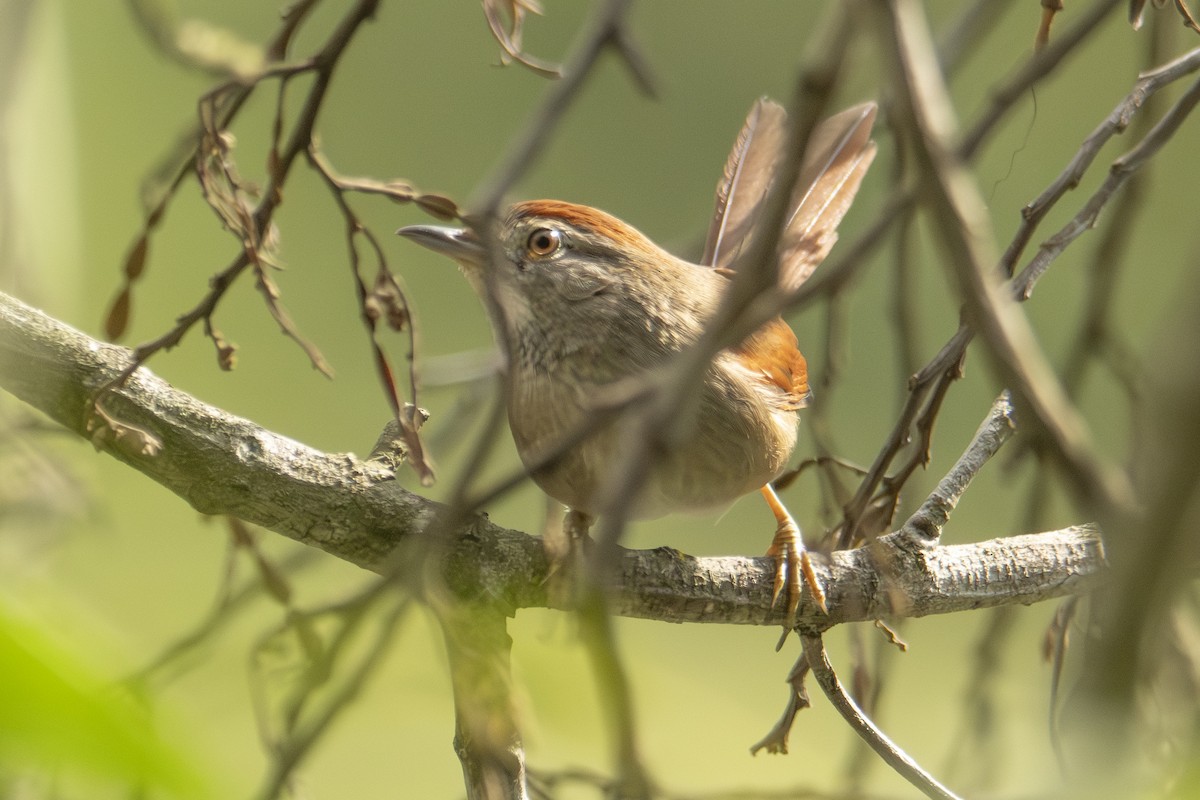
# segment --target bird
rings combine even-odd
[[[509,425],[517,451],[537,486],[568,509],[566,527],[585,532],[604,506],[608,486],[628,430],[622,416],[597,422],[582,436],[606,392],[662,368],[701,339],[759,229],[768,193],[788,155],[787,114],[781,106],[763,97],[750,110],[718,183],[715,208],[700,263],[691,263],[666,251],[633,226],[599,209],[554,199],[513,203],[493,227],[417,225],[400,228],[396,233],[455,261],[483,302],[504,355],[505,395]],[[794,622],[804,585],[827,614],[826,598],[796,523],[770,484],[785,468],[797,442],[798,413],[811,399],[806,362],[792,328],[777,316],[740,341],[719,351],[707,367],[688,419],[691,429],[656,456],[625,515],[646,519],[673,512],[718,509],[751,492],[761,492],[778,523],[767,553],[775,562],[773,605],[786,590],[787,629]],[[776,289],[796,290],[826,256],[876,151],[870,135],[877,108],[865,102],[817,124],[808,140],[777,250]]]

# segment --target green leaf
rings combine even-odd
[[[100,678],[80,654],[64,649],[31,623],[15,615],[0,600],[0,738],[0,773],[50,770],[56,775],[89,782],[119,783],[142,789],[154,787],[173,797],[208,797],[199,770],[157,736],[147,715],[130,694]]]

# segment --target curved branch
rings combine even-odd
[[[940,783],[887,737],[861,709],[840,681],[829,659],[821,636],[814,634],[801,634],[806,659],[820,686],[836,709],[851,727],[884,761],[929,798],[945,800],[959,800],[958,796]]]
[[[386,573],[416,545],[445,507],[399,487],[393,472],[381,462],[318,451],[208,405],[139,367],[126,385],[103,401],[107,412],[137,436],[92,436],[84,423],[93,393],[129,365],[133,354],[125,348],[104,344],[0,293],[0,386],[124,463],[149,476],[204,513],[234,515],[369,570]],[[884,616],[923,616],[990,606],[1032,602],[1091,591],[1105,578],[1106,566],[1097,530],[1084,526],[957,546],[923,546],[893,533],[864,548],[834,553],[817,566],[824,584],[831,587],[829,616],[823,615],[806,597],[797,622],[814,630]],[[785,611],[772,608],[774,566],[768,557],[693,557],[665,547],[652,550],[622,550],[610,607],[618,615],[674,622],[781,625]],[[475,516],[456,530],[441,567],[449,587],[461,598],[498,604],[503,608],[552,607],[563,601],[547,593],[548,562],[540,539]]]

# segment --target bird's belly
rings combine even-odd
[[[510,403],[510,422],[519,453],[535,482],[551,497],[574,509],[594,515],[603,512],[623,478],[622,470],[645,468],[645,476],[637,482],[628,517],[651,518],[678,511],[697,512],[721,508],[772,480],[785,467],[796,439],[796,413],[770,409],[758,396],[726,384],[718,390],[707,388],[696,409],[679,424],[680,430],[656,430],[647,442],[642,422],[629,412],[602,423],[583,441],[568,449],[548,466],[538,469],[540,459],[598,413],[589,401],[589,393],[566,391],[548,381]],[[632,452],[640,450],[641,464],[631,462]]]

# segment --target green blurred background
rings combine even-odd
[[[139,183],[194,119],[197,97],[214,82],[162,56],[121,3],[37,0],[22,36],[8,38],[8,163],[13,237],[4,243],[3,288],[94,335],[118,283],[120,265],[141,224]],[[638,95],[619,61],[606,57],[513,197],[556,197],[604,207],[680,253],[694,252],[705,230],[716,178],[745,112],[760,94],[786,99],[826,8],[816,3],[659,0],[636,5],[630,27],[658,82],[659,98]],[[84,488],[60,492],[57,518],[6,516],[0,593],[8,605],[113,679],[139,667],[202,618],[213,602],[228,551],[225,531],[146,479],[75,440],[47,444]],[[324,152],[343,174],[404,179],[466,203],[547,91],[547,81],[518,66],[503,67],[477,2],[385,2],[340,65],[318,126]],[[318,178],[297,166],[280,213],[283,303],[334,366],[336,380],[324,379],[276,328],[247,280],[223,301],[215,322],[240,348],[236,372],[219,372],[210,345],[197,332],[150,364],[154,371],[205,400],[319,449],[366,453],[388,416],[357,315],[340,217]],[[796,642],[777,655],[774,630],[620,622],[616,628],[632,678],[647,762],[662,785],[681,791],[835,785],[856,749],[850,734],[820,697],[799,718],[788,757],[747,754],[781,711]],[[452,745],[453,714],[440,637],[422,611],[410,614],[385,665],[300,770],[306,797],[456,797],[463,789]],[[1133,32],[1117,12],[1066,66],[1024,99],[982,153],[977,172],[1002,245],[1019,220],[1019,210],[1055,177],[1085,137],[1129,90],[1144,60],[1148,31]],[[158,696],[155,724],[163,739],[207,773],[215,796],[248,796],[266,769],[247,684],[248,653],[259,635],[282,618],[283,609],[264,599],[201,652]],[[536,768],[607,768],[606,735],[570,617],[523,610],[510,626],[530,763]],[[902,624],[911,651],[892,657],[879,719],[895,740],[934,772],[945,770],[966,725],[963,699],[988,611]],[[1132,223],[1137,267],[1125,271],[1114,321],[1139,353],[1147,353],[1196,247],[1194,124],[1157,159],[1149,211]],[[869,464],[894,420],[907,376],[896,366],[889,306],[895,287],[886,253],[846,299],[846,359],[830,404],[829,423],[841,456]],[[984,759],[946,777],[992,774],[1005,792],[1055,792],[1058,782],[1046,730],[1049,671],[1040,658],[1041,633],[1055,608],[1048,604],[1020,610],[997,665],[995,743]],[[196,302],[237,248],[188,182],[153,241],[146,278],[137,286],[130,343],[153,338]],[[389,235],[399,225],[428,221],[418,210],[360,196],[353,206],[379,235],[416,308],[422,360],[486,347],[491,339],[481,308],[453,266]],[[676,547],[692,554],[761,553],[773,529],[767,509],[749,498],[721,517],[674,518],[633,526],[627,545]],[[986,106],[992,86],[1028,57],[1041,9],[1029,2],[1013,6],[951,80],[961,110],[970,120]],[[957,543],[1021,532],[1033,470],[1000,459],[968,494],[945,535]],[[958,455],[1000,388],[974,351],[964,379],[954,387],[938,425],[931,465],[905,495],[910,507]],[[1080,315],[1093,236],[1056,264],[1027,308],[1049,355],[1059,358]],[[958,326],[957,306],[935,249],[922,240],[919,252],[919,357],[923,364]],[[457,388],[430,388],[422,395],[442,481],[427,493],[439,498],[457,469],[466,424],[454,416]],[[179,14],[261,42],[277,25],[277,3],[179,2]],[[1127,409],[1114,381],[1098,372],[1082,403],[1101,447],[1119,459],[1128,449]],[[553,61],[565,54],[587,16],[587,3],[546,1],[546,15],[529,20],[527,51]],[[348,595],[370,578],[353,567],[324,558],[295,578],[296,604],[303,608]],[[261,181],[274,93],[260,90],[235,128],[240,172]],[[891,134],[881,126],[879,159],[842,231],[853,239],[879,208],[893,164]],[[879,97],[885,83],[867,34],[859,43],[836,106]],[[488,511],[503,525],[537,532],[545,507],[534,487],[525,487]],[[820,388],[827,372],[825,315],[818,309],[792,319]],[[817,532],[834,519],[815,482],[805,477],[785,497],[806,529]],[[1042,230],[1047,234],[1068,218],[1129,141],[1117,140]],[[311,50],[345,4],[328,4],[298,43],[297,54]],[[874,788],[905,797],[913,791],[868,758]],[[1041,522],[1046,529],[1083,520],[1057,496]],[[849,669],[852,638],[840,630],[829,637],[835,663]],[[963,4],[930,3],[935,26],[947,27]],[[266,534],[261,546],[279,559],[299,547]],[[517,464],[505,439],[491,475]],[[1056,25],[1067,26],[1086,6],[1073,1]],[[24,3],[2,0],[10,27]],[[877,635],[864,629],[856,640],[874,651]],[[1173,53],[1195,44],[1180,31]],[[405,344],[397,337],[388,344],[399,361]]]

